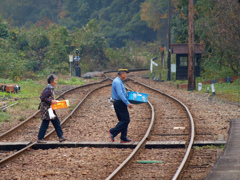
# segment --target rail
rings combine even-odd
[[[78,104],[65,119],[60,123],[61,125],[67,121],[72,115],[80,106],[87,97],[93,92],[101,88],[106,87],[112,85],[110,84],[106,84],[108,85],[104,85],[96,88],[87,93],[85,96]],[[10,160],[21,154],[23,152],[31,147],[37,143],[37,141],[36,141],[32,143],[31,143],[26,147],[14,153],[13,154],[6,157],[0,161],[0,166],[1,166]],[[52,129],[48,134],[46,134],[44,138],[45,138],[51,135],[55,130],[56,129]]]
[[[23,125],[23,124],[27,123],[30,119],[34,118],[34,116],[36,116],[39,112],[40,114],[40,110],[37,111],[32,115],[17,125],[5,132],[0,135],[0,139],[4,137],[12,132]],[[74,90],[84,87],[96,84],[99,84],[109,79],[107,78],[105,78],[105,79],[101,81],[88,84],[76,87],[68,90],[59,95],[56,99],[58,99],[67,93]]]
[[[140,83],[134,80],[134,79],[128,78],[131,80],[146,87],[162,94],[167,96],[176,101],[183,106],[186,110],[188,114],[190,120],[191,128],[191,135],[187,150],[181,163],[178,168],[178,169],[172,179],[172,180],[176,180],[179,176],[181,172],[182,171],[184,166],[186,163],[191,152],[191,149],[193,145],[195,134],[194,120],[193,119],[191,114],[189,110],[186,106],[186,105],[181,102],[181,101],[176,98],[172,96],[162,92],[158,90],[148,86],[142,83]]]

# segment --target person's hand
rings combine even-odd
[[[57,104],[57,100],[52,100],[52,104]]]
[[[133,107],[131,103],[127,106],[131,109]]]

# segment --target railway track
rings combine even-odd
[[[14,127],[13,127],[0,135],[0,141],[34,141],[34,139],[38,135],[36,134],[41,123],[40,116],[40,112],[39,110],[34,113],[34,114],[23,121]],[[66,91],[59,95],[56,99],[67,99],[70,101],[71,109],[75,107],[88,92],[93,88],[97,86],[99,85],[97,84],[102,84],[108,82],[106,81],[111,82],[109,79],[105,79],[101,81],[89,84],[70,89]],[[59,115],[60,119],[64,119],[69,113],[68,114],[69,109],[63,110],[58,112],[58,117]],[[31,137],[30,139],[28,138]]]
[[[130,170],[132,166],[140,170],[137,172],[140,177],[145,177],[147,178],[152,176],[152,174],[140,174],[138,173],[144,169],[149,169],[140,165],[136,163],[133,159],[139,158],[144,160],[144,158],[154,158],[140,155],[145,154],[153,154],[151,150],[144,149],[143,146],[147,140],[156,141],[165,141],[169,140],[182,141],[186,141],[188,146],[183,150],[173,150],[171,155],[175,154],[178,159],[169,166],[174,165],[169,175],[162,175],[176,180],[182,170],[184,165],[187,161],[193,141],[194,135],[194,124],[188,125],[191,120],[191,115],[186,106],[176,99],[164,93],[140,83],[137,82],[132,79],[130,79],[126,82],[136,91],[148,92],[151,98],[148,99],[153,103],[148,102],[149,104],[148,108],[144,105],[138,105],[134,111],[130,111],[130,116],[135,118],[130,124],[136,124],[129,127],[129,133],[131,138],[133,137],[134,141],[139,141],[137,146],[130,154],[130,156],[126,156],[130,150],[121,150],[124,155],[119,158],[121,159],[127,157],[123,161],[107,179],[126,177],[124,165]],[[79,140],[78,138],[74,139],[74,137],[80,137],[81,140],[94,141],[100,141],[105,138],[109,128],[115,124],[114,119],[116,119],[113,112],[103,99],[105,98],[110,95],[105,92],[110,92],[110,84],[107,84],[90,91],[76,106],[70,114],[62,121],[64,132],[71,140]],[[92,129],[97,126],[96,130],[102,127],[103,133],[97,138],[95,138],[96,134],[95,130],[91,132],[87,127],[82,127],[84,122],[79,119],[88,119],[88,121],[94,120],[89,128]],[[101,115],[96,114],[94,117],[94,111],[101,112],[107,117],[106,121],[104,123],[100,121],[96,122],[98,118],[102,119]],[[167,115],[168,112],[164,110],[164,106],[169,107],[173,107],[174,115]],[[55,130],[51,130],[46,136],[47,140],[52,140],[55,138],[51,134]],[[94,109],[91,112],[91,104],[93,108],[95,103],[101,103],[98,110]],[[73,134],[70,130],[75,126],[81,129],[78,133],[74,128],[74,136],[69,135]],[[171,121],[173,125],[166,124],[159,122],[164,119],[166,121]],[[127,174],[133,177],[137,175],[130,171]],[[25,147],[28,149],[33,146],[36,142],[32,142],[29,146]],[[147,114],[146,110],[151,108],[151,115]],[[163,152],[155,150],[155,155]],[[163,177],[156,173],[155,178]],[[93,114],[93,117],[89,116],[84,118],[88,114]],[[8,162],[3,159],[0,164]],[[158,104],[168,103],[160,107]],[[174,101],[177,101],[178,105],[174,105]],[[88,104],[84,110],[84,103]],[[139,116],[137,116],[142,113],[145,117]],[[13,156],[15,153],[9,157],[9,161]],[[165,100],[170,97],[173,100]],[[154,124],[154,116],[157,120]],[[154,112],[154,107],[155,107],[156,115]],[[139,131],[139,125],[142,129]],[[181,134],[187,134],[190,136],[183,135]],[[116,167],[116,165],[112,165],[112,167]],[[66,120],[71,118],[71,121]],[[183,160],[180,164],[180,159]],[[159,103],[158,98],[161,99]],[[145,133],[141,132],[143,129]],[[83,105],[80,109],[80,105]],[[108,127],[105,130],[104,127]],[[159,134],[165,134],[160,136]],[[111,149],[106,151],[112,151]],[[115,157],[117,155],[113,153]],[[179,115],[174,114],[179,113]],[[154,125],[152,130],[153,123]],[[99,98],[103,96],[103,98]]]
[[[109,79],[104,79],[103,81],[96,83],[86,85],[71,89],[61,94],[57,99],[61,98],[60,97],[65,99],[64,97],[68,98],[72,96],[73,94],[75,97],[75,99],[72,97],[73,101],[69,101],[73,103],[73,104],[80,100],[74,108],[67,116],[64,120],[61,121],[61,124],[65,123],[66,121],[70,119],[72,115],[92,91],[93,91],[99,88],[99,87],[96,88],[92,87],[98,84],[104,83]],[[24,121],[11,129],[0,135],[0,139],[9,140],[7,139],[15,140],[19,138],[23,138],[20,140],[23,141],[22,139],[26,137],[19,136],[21,131],[23,134],[27,134],[27,138],[32,138],[26,140],[32,140],[33,136],[32,134],[30,135],[25,131],[30,129],[31,133],[32,132],[32,128],[26,128],[27,124],[31,124],[31,127],[34,127],[35,129],[34,133],[35,137],[33,138],[36,138],[39,126],[35,128],[36,124],[32,123],[37,117],[38,119],[40,115],[40,111],[38,111]],[[34,142],[30,141],[30,144],[24,148],[2,159],[1,158],[0,165],[1,165],[16,157],[23,152],[30,148],[37,143],[36,140]],[[77,91],[82,88],[84,88],[87,87],[84,92],[83,95],[86,93],[86,95],[81,99],[76,98],[75,90],[76,91]],[[46,134],[45,139],[49,136],[55,131],[53,127],[52,128],[50,127]],[[65,116],[61,115],[58,117],[62,118]],[[89,88],[94,88],[93,90],[89,90]],[[110,85],[108,81],[107,86],[109,86]],[[103,85],[101,86],[105,86],[107,85]],[[70,93],[70,94],[67,93],[71,92]]]
[[[148,93],[151,98],[148,99],[156,105],[153,106],[157,107],[156,111],[158,111],[155,116],[157,120],[152,130],[152,134],[165,134],[168,136],[157,137],[153,137],[149,134],[150,130],[146,135],[146,139],[155,141],[166,140],[175,139],[173,140],[184,141],[184,139],[187,143],[187,148],[184,156],[179,159],[183,159],[182,160],[175,173],[172,179],[177,179],[186,163],[190,154],[194,139],[195,132],[193,119],[191,114],[187,107],[179,100],[167,94],[143,84],[136,81],[130,78],[127,79],[131,80],[124,83],[131,89],[133,88],[134,91]],[[123,173],[121,178],[125,178],[126,174],[128,175],[127,179],[152,178],[152,174],[148,172],[152,170],[150,170],[145,164],[143,169],[137,162],[132,162],[131,166],[134,166],[134,171],[132,170]],[[128,161],[134,157],[136,153],[133,152],[107,179],[110,179],[118,174],[124,165],[128,163]],[[162,107],[162,111],[167,108],[171,108],[169,112],[159,113]],[[161,175],[160,176],[155,174],[153,178],[161,179],[165,177]],[[143,149],[143,154],[148,154],[148,151],[152,150]],[[159,96],[164,96],[175,102],[167,102],[170,100]],[[149,157],[144,156],[144,158],[152,158],[153,153],[149,153],[152,155]],[[160,104],[164,104],[161,106],[159,106],[158,100],[162,101]],[[141,147],[136,147],[135,151],[137,152]],[[177,102],[181,107],[174,105]],[[173,121],[171,123],[165,122],[171,120]],[[182,136],[182,134],[188,134],[188,136]],[[176,130],[178,135],[176,139]],[[135,170],[139,167],[139,171]],[[140,88],[141,85],[145,88]],[[178,152],[172,152],[175,154]],[[131,169],[129,167],[125,169]],[[144,169],[148,169],[145,172]],[[154,108],[151,104],[152,109]],[[173,169],[175,167],[170,167]],[[182,108],[182,111],[179,110]],[[169,115],[166,114],[169,113]]]

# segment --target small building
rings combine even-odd
[[[183,80],[188,79],[188,44],[171,44],[173,54],[176,54],[176,80]],[[200,75],[200,62],[202,55],[203,54],[205,53],[204,48],[204,46],[200,44],[195,44],[194,48],[195,50],[195,76],[199,77]]]

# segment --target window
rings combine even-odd
[[[188,57],[186,56],[180,56],[180,59],[179,66],[188,66]],[[195,66],[198,66],[199,64],[199,57],[195,56]]]
[[[195,56],[195,66],[199,66],[201,64],[199,64],[201,57],[202,56],[196,55]]]
[[[188,60],[187,56],[180,56],[180,61],[179,66],[187,66],[188,64]]]

